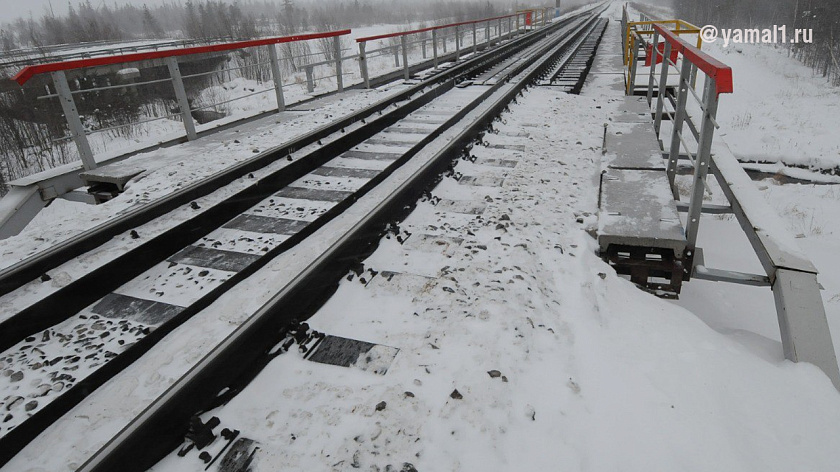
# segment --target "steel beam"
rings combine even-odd
[[[197,135],[194,122],[192,117],[189,103],[176,57],[167,57],[166,61],[170,74],[178,103],[180,108],[180,112],[186,133],[187,139],[191,141],[197,139]]]
[[[773,289],[785,358],[794,362],[807,362],[816,365],[828,376],[836,388],[840,391],[840,374],[827,320],[817,281],[816,274],[785,269],[777,269]]]
[[[10,191],[0,201],[0,239],[4,239],[19,234],[47,203],[42,198],[37,185],[30,185],[25,187],[11,186]]]

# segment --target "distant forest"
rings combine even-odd
[[[788,45],[792,54],[798,59],[824,77],[836,86],[840,86],[840,5],[837,0],[753,0],[723,1],[673,0],[676,16],[687,19],[699,26],[710,24],[724,28],[764,28],[776,25],[787,25],[789,37],[793,36],[792,28],[813,29],[813,44]]]
[[[0,51],[10,51],[23,48],[38,48],[53,45],[109,40],[184,38],[194,39],[239,38],[245,39],[270,34],[289,34],[301,31],[334,27],[356,27],[377,24],[396,24],[452,18],[457,20],[482,17],[509,10],[515,2],[499,0],[481,2],[441,1],[328,0],[313,2],[298,2],[291,0],[241,0],[232,2],[219,0],[198,0],[174,1],[157,6],[96,3],[86,0],[75,6],[71,3],[69,11],[65,16],[46,11],[39,17],[20,18],[12,22],[0,25]]]

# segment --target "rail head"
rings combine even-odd
[[[198,54],[220,52],[260,46],[335,37],[351,34],[351,29],[333,31],[241,41],[160,51],[156,51],[97,57],[33,65],[25,67],[18,72],[12,79],[22,86],[34,76],[40,74],[84,68],[105,66],[126,63]]]
[[[522,12],[514,14],[476,20],[472,20],[461,22],[435,26],[400,32],[390,33],[372,36],[357,38],[355,42],[360,43],[370,41],[410,35],[436,30],[460,26],[475,24],[515,17],[523,14]]]
[[[732,70],[730,67],[692,45],[667,28],[658,23],[653,25],[654,30],[659,33],[663,40],[671,44],[671,51],[683,54],[684,59],[689,61],[711,78],[715,82],[717,94],[734,92],[733,85]]]

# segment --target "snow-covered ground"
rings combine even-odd
[[[377,375],[359,366],[351,369],[309,362],[295,350],[276,359],[245,392],[226,406],[206,414],[260,443],[255,470],[639,470],[790,470],[833,471],[840,457],[840,395],[815,366],[788,363],[782,356],[770,290],[690,282],[680,303],[665,302],[640,291],[614,273],[594,255],[595,243],[575,220],[595,211],[601,128],[621,96],[590,89],[585,96],[571,96],[544,89],[531,89],[486,139],[491,146],[474,148],[475,163],[461,162],[455,170],[484,183],[475,187],[447,177],[432,194],[443,202],[459,202],[441,208],[424,201],[399,228],[412,234],[404,245],[388,238],[365,263],[366,268],[397,273],[392,279],[345,280],[334,297],[309,321],[314,329],[400,349],[385,375]],[[747,260],[735,222],[710,218],[705,232],[719,231],[703,243],[721,259]],[[154,470],[198,470],[205,466],[193,456],[170,456]],[[739,297],[737,310],[720,303],[720,286]],[[788,190],[806,202],[814,197],[812,187],[779,186]],[[819,198],[832,198],[834,187],[819,187]],[[780,212],[805,224],[798,209]],[[604,45],[617,44],[614,22]],[[516,167],[498,166],[500,159],[516,161]],[[477,215],[462,209],[484,208]],[[756,317],[768,322],[755,326]]]
[[[703,49],[733,68],[735,94],[723,96],[718,113],[721,132],[739,159],[763,162],[776,162],[819,169],[840,169],[840,137],[837,132],[837,121],[840,116],[840,89],[830,86],[827,81],[793,58],[788,56],[785,48],[762,44],[723,45],[721,41],[704,45]]]

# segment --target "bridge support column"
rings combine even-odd
[[[438,50],[437,29],[432,29],[433,62],[434,68],[437,69],[438,67]]]
[[[404,79],[409,81],[410,75],[410,71],[409,69],[408,56],[407,37],[408,36],[404,35],[400,38],[401,40],[402,54],[404,70]]]
[[[455,59],[457,62],[460,58],[460,38],[461,36],[460,27],[456,25],[455,28],[455,49],[456,47],[455,55]]]
[[[275,45],[271,44],[268,47],[272,77],[274,82],[276,98],[279,113],[285,110],[285,105],[282,80],[280,73],[279,63]]]
[[[191,141],[197,139],[195,125],[191,114],[191,110],[180,71],[178,62],[176,57],[167,57],[166,62],[168,67],[175,92],[176,98],[179,104],[180,112],[186,133],[187,139]]]
[[[339,93],[344,91],[343,81],[342,58],[341,43],[341,39],[339,35],[334,38],[334,50],[336,65],[335,63],[337,85],[337,89]]]
[[[68,125],[71,136],[78,150],[81,161],[85,170],[94,170],[97,166],[90,145],[87,139],[86,131],[82,123],[68,83],[64,71],[51,72],[52,79],[63,111]]]
[[[473,54],[477,54],[477,24],[473,22],[472,27],[473,48]]]
[[[785,358],[794,362],[808,362],[817,366],[829,377],[836,388],[840,391],[840,373],[817,281],[816,274],[780,268],[776,270],[776,276],[772,288],[775,300]]]
[[[370,88],[370,84],[368,68],[366,53],[365,51],[367,42],[363,41],[359,43],[359,59],[360,73],[363,79],[365,88],[368,89]]]
[[[310,94],[314,92],[314,84],[313,67],[311,66],[306,66],[305,68],[305,72],[307,83],[307,90]]]

